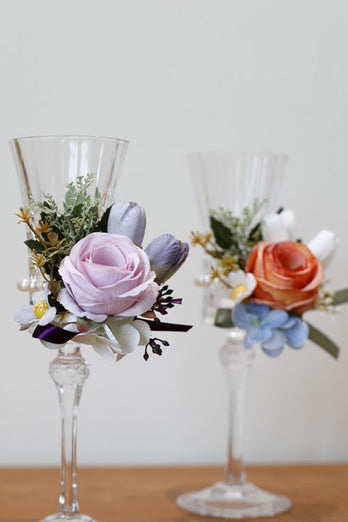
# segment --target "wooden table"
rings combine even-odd
[[[204,487],[220,479],[222,472],[221,468],[211,467],[173,467],[171,468],[101,468],[79,469],[79,501],[83,512],[93,517],[100,522],[199,522],[208,518],[191,515],[180,510],[175,503],[176,497],[183,492]],[[247,468],[249,480],[261,487],[288,495],[294,503],[292,510],[274,518],[280,522],[348,522],[348,465],[303,465],[299,466],[251,466]],[[20,469],[0,469],[0,522],[36,522],[46,515],[56,511],[59,479],[59,472],[55,469]]]

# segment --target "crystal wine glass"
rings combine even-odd
[[[234,519],[276,515],[290,508],[292,504],[286,496],[265,491],[247,481],[243,460],[244,452],[244,425],[247,378],[254,359],[253,349],[244,349],[244,331],[233,327],[220,351],[220,358],[225,374],[229,396],[229,422],[226,466],[224,480],[202,490],[184,493],[178,497],[177,502],[182,509],[201,515]],[[226,152],[201,152],[189,154],[188,159],[202,224],[207,229],[211,211],[220,208],[231,211],[233,216],[241,217],[245,208],[251,208],[255,201],[262,202],[251,226],[260,221],[267,212],[275,211],[279,203],[278,198],[287,157],[283,154],[263,153],[236,153]],[[205,275],[198,278],[198,282],[204,287],[204,320],[213,325],[216,313],[226,300],[226,291],[220,282],[211,282],[209,276]],[[205,258],[205,267],[210,263],[209,258]]]
[[[32,208],[31,201],[40,202],[50,194],[61,210],[66,192],[67,185],[87,176],[93,174],[93,182],[89,188],[92,195],[97,187],[101,195],[101,212],[107,208],[114,199],[114,194],[120,171],[127,149],[128,142],[122,139],[112,138],[80,136],[40,136],[13,139],[10,143],[14,156],[22,197],[23,207]],[[42,522],[94,522],[91,517],[80,513],[77,490],[76,444],[78,409],[83,385],[89,374],[89,364],[81,355],[79,345],[70,341],[59,349],[57,357],[50,363],[49,372],[57,388],[61,413],[61,461],[60,492],[58,504],[58,513],[46,517]],[[29,291],[30,299],[32,292],[41,288],[43,283],[40,272],[29,264],[29,276],[18,283],[19,290]],[[36,222],[40,217],[34,214],[33,218]]]

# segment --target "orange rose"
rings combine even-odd
[[[311,252],[308,247],[301,243],[288,241],[277,243],[259,242],[251,251],[246,264],[246,272],[253,273],[257,281],[257,285],[252,295],[252,301],[267,305],[273,308],[279,308],[299,314],[303,313],[312,308],[316,299],[319,287],[323,278],[323,269],[321,263]]]

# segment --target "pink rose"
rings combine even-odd
[[[69,255],[62,260],[59,271],[65,286],[59,294],[58,300],[68,311],[79,317],[85,317],[98,322],[104,321],[108,315],[116,316],[136,316],[149,310],[156,300],[158,293],[158,286],[154,281],[156,275],[150,268],[150,262],[145,252],[134,244],[128,237],[119,234],[101,233],[92,233],[75,244]]]

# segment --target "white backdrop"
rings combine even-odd
[[[18,332],[12,311],[24,303],[24,295],[16,291],[16,281],[26,273],[24,234],[14,215],[21,201],[7,141],[14,136],[46,134],[97,134],[129,138],[130,144],[119,195],[142,203],[148,210],[147,239],[167,230],[187,241],[191,230],[199,226],[185,155],[190,151],[208,149],[277,150],[289,153],[290,161],[283,193],[284,204],[296,212],[302,237],[309,240],[321,227],[335,230],[342,240],[329,273],[334,288],[347,286],[347,188],[348,90],[347,27],[348,5],[345,0],[140,0],[2,0],[0,18],[0,65],[1,241],[1,279],[0,465],[49,465],[59,463],[59,429],[57,397],[46,368],[53,355],[26,334]],[[200,251],[193,251],[185,267],[172,279],[177,294],[184,297],[184,304],[170,319],[196,324],[188,335],[170,334],[171,346],[161,358],[153,356],[146,364],[139,350],[114,367],[85,348],[84,353],[93,367],[82,398],[79,429],[79,463],[86,464],[221,463],[225,458],[226,426],[226,396],[217,354],[225,333],[200,324],[200,291],[191,283],[200,266]],[[309,342],[301,352],[288,349],[279,359],[271,360],[259,352],[251,376],[246,434],[246,460],[256,462],[342,461],[348,459],[348,348],[346,330],[348,309],[334,321],[313,313],[311,320],[341,344],[341,356],[337,362]]]

